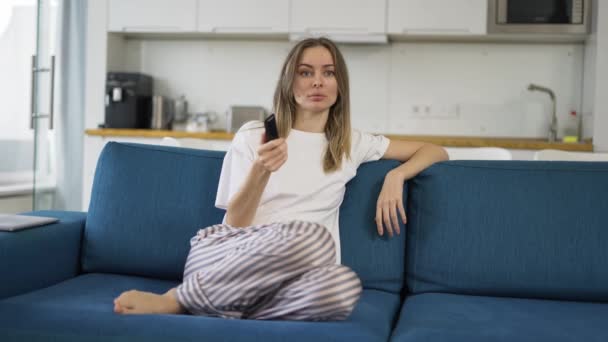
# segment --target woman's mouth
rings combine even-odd
[[[326,96],[319,94],[313,94],[315,95],[310,95],[309,98],[310,99],[313,101],[321,101],[325,99],[326,97]]]

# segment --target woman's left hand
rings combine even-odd
[[[403,176],[393,170],[388,172],[386,176],[377,202],[375,219],[377,227],[378,233],[381,237],[384,233],[384,226],[391,238],[394,232],[399,235],[400,233],[400,229],[398,219],[398,214],[399,214],[404,224],[406,223],[406,216],[403,203],[403,186],[405,180]]]

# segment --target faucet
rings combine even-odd
[[[548,94],[552,101],[552,113],[551,122],[549,127],[549,131],[548,142],[555,142],[557,137],[557,125],[556,106],[556,102],[554,92],[549,88],[534,84],[529,84],[527,89],[530,91],[540,91]]]

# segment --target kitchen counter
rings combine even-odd
[[[86,129],[85,134],[92,136],[107,136],[133,137],[156,138],[170,137],[177,138],[197,138],[204,139],[227,140],[232,140],[234,134],[223,131],[201,132],[191,132],[167,130],[139,129]]]
[[[534,150],[551,149],[570,151],[576,151],[593,152],[593,145],[591,140],[586,140],[580,143],[564,143],[560,142],[550,143],[543,139],[527,138],[501,138],[479,137],[434,136],[410,135],[384,135],[390,139],[428,142],[447,147],[500,147],[508,149]],[[214,140],[231,140],[234,134],[223,131],[211,132],[189,132],[165,130],[137,129],[88,129],[84,132],[90,136],[100,136],[109,137],[113,136],[130,137],[159,138],[167,137],[180,138],[194,138]]]

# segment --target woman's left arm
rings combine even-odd
[[[376,215],[375,219],[379,235],[383,235],[385,226],[389,236],[393,237],[393,232],[400,234],[397,212],[401,217],[404,224],[407,220],[403,203],[403,186],[405,181],[415,176],[420,172],[436,162],[444,161],[449,159],[447,153],[442,147],[428,143],[405,141],[397,141],[391,140],[387,149],[382,159],[393,159],[403,162],[403,164],[387,173],[377,202]]]

